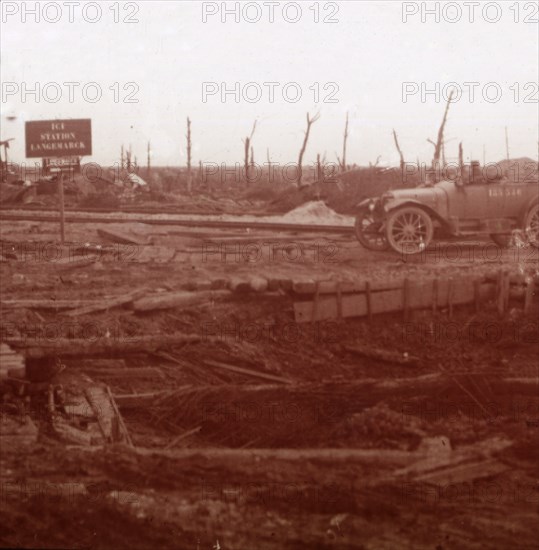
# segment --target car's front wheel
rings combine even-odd
[[[380,232],[381,222],[377,221],[372,213],[367,209],[362,209],[356,217],[354,229],[356,237],[362,246],[370,250],[379,251],[383,251],[388,249],[389,245],[384,234]]]
[[[386,226],[386,236],[390,245],[396,252],[409,255],[419,253],[425,250],[432,240],[433,234],[433,224],[429,215],[423,209],[416,207],[403,207],[394,211],[389,215]]]
[[[534,247],[539,248],[539,204],[536,204],[531,208],[526,217],[524,229],[529,243]]]

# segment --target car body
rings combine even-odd
[[[361,243],[368,248],[382,250],[390,247],[400,252],[411,254],[421,252],[433,238],[450,238],[474,236],[490,236],[500,247],[509,241],[513,229],[525,230],[531,243],[537,247],[537,235],[539,188],[537,181],[518,183],[512,182],[505,178],[486,180],[481,178],[467,183],[457,180],[444,180],[435,184],[409,189],[401,189],[388,192],[377,198],[364,200],[358,206],[358,216],[356,220],[356,234]]]

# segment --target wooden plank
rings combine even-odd
[[[528,281],[526,285],[525,294],[524,312],[525,314],[529,314],[530,313],[533,301],[534,293],[534,286],[532,281]]]
[[[109,387],[107,385],[106,390],[109,402],[114,412],[118,425],[120,429],[120,439],[125,438],[126,442],[132,447],[135,447],[126,426],[116,403],[113,395]]]
[[[175,438],[168,444],[165,447],[165,449],[169,449],[174,447],[181,441],[199,432],[202,428],[202,426],[198,426],[181,434]]]
[[[153,353],[159,350],[187,343],[199,342],[203,338],[198,334],[175,334],[169,335],[158,334],[125,336],[118,338],[109,338],[101,337],[94,340],[61,338],[49,342],[44,340],[37,343],[24,337],[6,339],[12,346],[19,350],[28,358],[57,357],[112,356],[133,353]]]
[[[58,260],[54,261],[49,264],[54,268],[61,270],[74,269],[74,268],[85,267],[95,262],[97,258],[95,257],[68,257],[66,258],[62,258]]]
[[[157,392],[152,392],[129,394],[115,394],[114,397],[115,401],[119,407],[124,408],[139,408],[147,406],[151,404],[154,400],[167,394],[169,392],[163,391],[159,391]]]
[[[140,289],[116,298],[101,300],[95,304],[72,310],[66,313],[67,316],[74,317],[107,310],[128,304],[145,295],[148,291],[148,289]]]
[[[355,345],[353,346],[344,346],[345,350],[357,355],[389,363],[394,363],[402,365],[415,366],[419,363],[419,359],[420,358],[403,353],[379,349],[366,346]]]
[[[0,306],[3,309],[16,309],[20,308],[35,309],[52,309],[56,310],[63,309],[70,309],[82,307],[87,307],[101,303],[104,300],[74,300],[30,299],[23,299],[19,300],[4,300],[0,302]]]
[[[337,299],[335,295],[324,295],[319,297],[314,317],[313,314],[314,302],[310,301],[294,303],[295,320],[299,322],[320,321],[338,318],[338,312]],[[449,281],[440,279],[438,283],[437,307],[448,307],[450,300],[454,306],[473,302],[475,298],[473,279],[467,279],[454,280],[451,287]],[[371,293],[371,306],[372,314],[389,313],[403,310],[404,302],[402,289]],[[433,293],[433,281],[409,282],[409,309],[423,309],[432,307]],[[365,293],[342,295],[342,314],[343,318],[352,317],[360,317],[368,314],[367,300]],[[493,295],[494,285],[486,283],[479,288],[481,301]]]
[[[122,368],[88,368],[79,369],[92,377],[99,378],[124,378],[127,380],[134,378],[163,377],[163,372],[157,367],[138,367],[128,368],[130,367]]]
[[[338,308],[336,296],[332,295],[322,295],[318,297],[316,310],[315,312],[314,302],[294,302],[295,321],[302,322],[322,321],[330,319],[336,319],[338,315]],[[402,290],[394,290],[383,292],[371,292],[371,308],[372,314],[384,313],[402,310],[403,301],[402,298]],[[366,294],[348,294],[342,296],[342,318],[366,316],[368,312]]]
[[[460,464],[432,472],[420,475],[415,477],[415,481],[419,481],[433,484],[446,486],[452,484],[469,482],[486,477],[490,477],[501,473],[507,471],[510,467],[493,458],[470,463]]]
[[[340,285],[340,291],[344,294],[365,292],[366,284],[369,283],[371,292],[400,289],[402,287],[403,279],[383,281],[378,280],[370,281],[332,281],[294,280],[292,283],[292,289],[296,294],[307,295],[313,295],[316,291],[317,283],[319,286],[319,294],[333,294],[337,293],[338,286]]]
[[[106,442],[111,442],[114,440],[113,435],[113,420],[115,413],[106,390],[99,386],[86,387],[84,393],[92,409],[97,420],[103,436]]]
[[[148,237],[135,234],[133,232],[116,229],[106,229],[98,228],[97,231],[98,235],[106,240],[121,244],[131,244],[144,246],[145,245],[149,245],[151,242]]]
[[[204,364],[214,367],[246,375],[253,377],[272,381],[287,384],[294,383],[291,379],[286,378],[244,368],[234,366],[211,360],[204,360]]]
[[[203,302],[230,296],[230,292],[226,290],[218,291],[203,291],[197,292],[181,291],[162,293],[149,296],[136,300],[133,304],[133,309],[139,312],[190,306]]]

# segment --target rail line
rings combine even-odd
[[[146,217],[112,217],[75,215],[71,213],[65,216],[65,223],[141,223],[153,225],[165,225],[201,228],[238,229],[249,229],[274,230],[298,232],[314,232],[338,234],[351,234],[355,229],[351,226],[330,225],[318,224],[300,224],[294,223],[245,220],[219,220],[197,219],[169,219]],[[33,212],[18,213],[17,214],[1,212],[0,221],[26,221],[60,223],[59,216],[34,214]],[[166,216],[173,216],[167,212]]]

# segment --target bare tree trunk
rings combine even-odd
[[[267,159],[268,169],[267,178],[267,182],[270,183],[271,177],[271,165],[269,148],[267,148]]]
[[[199,160],[198,173],[197,179],[199,186],[202,182],[203,173],[202,170],[203,170],[202,166],[202,162],[203,161]]]
[[[453,91],[451,91],[450,95],[447,102],[442,122],[439,128],[436,143],[432,142],[432,140],[427,140],[433,144],[435,148],[433,160],[432,164],[432,168],[436,170],[439,164],[440,158],[442,152],[444,137],[444,131],[447,119],[448,112],[449,108],[453,95]]]
[[[348,134],[349,115],[347,111],[346,116],[346,120],[344,133],[343,146],[342,162],[340,163],[341,167],[341,171],[346,171],[346,153]]]
[[[459,179],[462,181],[464,177],[464,169],[463,150],[463,146],[461,141],[459,144],[458,152],[459,162]]]
[[[306,116],[307,120],[307,128],[305,134],[304,139],[299,155],[298,163],[298,167],[297,186],[301,186],[302,180],[302,164],[303,158],[306,148],[310,132],[311,125],[315,122],[320,118],[320,113],[317,113],[312,119],[308,112]]]
[[[121,150],[121,156],[120,169],[122,169],[123,170],[125,165],[124,156],[124,147],[122,143]]]
[[[151,146],[150,141],[148,141],[147,146],[147,173],[146,175],[149,180],[150,175],[151,165],[150,154],[150,150]]]
[[[442,143],[442,165],[444,168],[445,169],[446,164],[445,147],[445,140],[443,140]]]
[[[186,134],[187,142],[187,190],[190,195],[192,191],[192,183],[191,160],[191,122],[188,116],[187,118],[187,136]]]
[[[255,120],[250,136],[247,136],[244,141],[244,167],[246,183],[250,183],[250,176],[249,153],[252,148],[251,145],[251,141],[253,137],[256,127],[256,120]]]
[[[399,145],[398,138],[395,130],[393,128],[393,135],[395,144],[400,157],[400,165],[401,171],[404,169],[405,163],[403,154],[401,149]]]
[[[322,168],[320,155],[318,152],[317,156],[316,167],[317,180],[318,182],[322,181],[323,178],[322,173]]]

